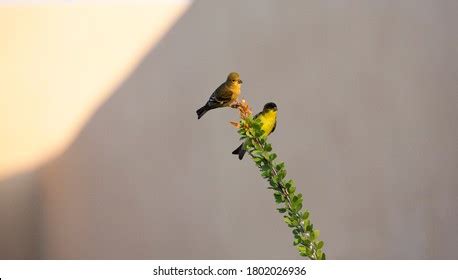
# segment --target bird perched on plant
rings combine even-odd
[[[256,120],[260,120],[262,124],[261,128],[263,132],[263,136],[267,136],[274,132],[276,127],[277,121],[277,107],[275,103],[271,102],[270,102],[266,104],[265,103],[263,110],[259,113],[254,116],[255,121]],[[239,159],[241,160],[246,152],[244,148],[244,143],[237,148],[237,149],[232,152],[232,154],[238,155]]]
[[[214,109],[222,107],[226,107],[230,106],[233,102],[237,100],[237,99],[240,94],[241,85],[243,82],[240,78],[239,74],[235,72],[231,72],[228,76],[225,82],[223,83],[214,91],[205,105],[196,111],[199,120],[207,111]]]

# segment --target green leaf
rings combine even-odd
[[[270,158],[269,156],[270,161],[274,161],[277,157],[277,154],[275,153],[270,154]]]
[[[254,147],[252,141],[249,139],[248,139],[244,142],[243,147],[247,150],[249,150],[253,148]]]
[[[254,122],[253,121],[252,126],[255,130],[261,130],[262,124],[259,122]]]
[[[317,250],[316,255],[318,260],[322,259],[323,252],[321,250]]]
[[[297,246],[298,250],[302,253],[303,251],[305,253],[307,249],[308,248],[302,245],[298,245],[300,246]]]
[[[306,226],[306,230],[307,232],[311,232],[313,229],[313,224],[310,224]]]
[[[296,196],[294,193],[289,193],[288,195],[290,199],[291,199]]]
[[[270,165],[268,165],[264,163],[262,166],[261,165],[261,170],[264,171],[269,171],[270,173],[271,170],[269,166]],[[262,161],[264,162],[264,159],[261,158]]]
[[[273,189],[277,189],[277,185],[275,183],[272,179],[269,179],[269,183],[271,187],[272,185]]]
[[[324,242],[322,241],[320,241],[318,242],[316,247],[318,248],[316,249],[320,249],[323,248],[324,244]]]
[[[273,181],[276,185],[278,185],[279,181],[277,176],[273,176],[271,177]]]
[[[288,191],[288,193],[292,194],[295,193],[296,189],[295,184],[293,180],[288,180],[288,181],[285,185],[285,186]]]
[[[307,256],[312,256],[313,254],[312,250],[308,247],[306,247],[306,252]]]
[[[267,152],[263,152],[262,155],[264,159],[269,160],[270,156]]]
[[[289,226],[292,227],[296,227],[300,224],[298,222],[294,217],[290,217],[290,222]]]
[[[294,184],[293,180],[289,179],[291,180],[289,180],[285,183],[285,187],[288,188],[289,188]]]
[[[278,193],[274,193],[275,202],[278,204],[283,202],[284,200],[283,201],[283,197],[282,195]]]
[[[281,213],[285,213],[287,209],[285,208],[277,208],[278,212]]]
[[[309,215],[309,213],[310,212],[306,211],[302,214],[302,218],[304,221],[308,219]]]
[[[271,173],[270,175],[270,170],[266,170],[266,171],[261,172],[261,176],[265,178],[266,178],[270,177]]]
[[[320,235],[320,231],[317,229],[316,228],[313,232],[315,236],[315,238],[319,238]]]
[[[301,203],[302,203],[303,200],[301,195],[299,193],[298,195],[294,195],[291,201],[292,201],[292,204],[295,205]]]
[[[253,155],[258,157],[262,158],[262,154],[263,152],[259,150],[253,150],[252,153]]]
[[[281,162],[275,166],[276,171],[279,171],[284,169],[285,167],[285,163],[283,162]]]
[[[312,241],[316,239],[315,233],[312,231],[310,233],[310,238]]]
[[[302,239],[302,243],[306,246],[307,246],[307,247],[311,245],[311,241],[307,239]]]
[[[268,152],[272,151],[272,147],[271,144],[266,144],[265,146],[265,150]]]

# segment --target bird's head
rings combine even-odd
[[[244,82],[240,79],[240,75],[236,72],[231,72],[228,76],[226,82],[227,83],[230,85],[239,85],[243,83]]]
[[[263,110],[264,112],[271,111],[269,110],[277,111],[277,107],[275,103],[271,102],[270,102],[266,104],[265,103]]]

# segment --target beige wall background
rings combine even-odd
[[[7,227],[1,227],[0,250],[0,258],[153,259],[297,259],[290,232],[275,209],[272,195],[250,159],[240,161],[230,153],[239,144],[236,132],[227,122],[238,117],[231,109],[212,111],[197,122],[195,111],[231,70],[239,71],[244,81],[243,94],[257,112],[268,101],[275,101],[279,108],[278,127],[270,139],[281,160],[286,161],[289,177],[295,179],[316,227],[320,229],[327,255],[332,259],[457,259],[458,237],[458,47],[458,3],[454,1],[288,1],[233,1],[229,4],[218,1],[197,0],[165,37],[151,50],[140,64],[99,109],[64,153],[35,171],[2,180],[0,199],[19,203],[1,203],[0,219]]]

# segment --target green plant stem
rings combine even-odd
[[[293,210],[290,197],[289,198],[289,193],[288,191],[281,182],[277,183],[278,187],[278,189],[282,192],[286,202],[289,211],[290,211],[295,214],[295,216],[299,219],[301,218],[297,212],[296,214]],[[316,249],[313,243],[313,241],[310,245],[310,249],[313,251],[312,255],[308,257],[312,260],[317,260]],[[299,224],[301,232],[303,235],[307,235],[303,222],[300,222]],[[261,144],[258,138],[253,138],[253,139],[256,143],[260,147],[264,150],[265,150],[265,145]],[[273,176],[278,176],[278,172],[276,170],[272,165],[273,164],[269,164],[271,172],[275,175]],[[250,152],[250,156],[252,156],[253,158],[253,156]]]
[[[318,240],[319,235],[319,231],[313,229],[313,225],[310,220],[308,211],[301,211],[303,199],[301,194],[295,194],[294,180],[285,181],[286,171],[284,163],[276,164],[274,161],[278,155],[272,152],[271,144],[267,143],[262,131],[260,122],[249,117],[240,121],[240,127],[239,132],[245,142],[245,147],[261,171],[261,175],[268,180],[271,186],[269,188],[274,190],[274,196],[277,204],[284,204],[283,208],[278,209],[279,213],[284,213],[284,219],[288,226],[293,229],[294,240],[294,244],[298,249],[301,256],[307,257],[312,260],[326,259],[326,256],[322,250],[324,243]]]

